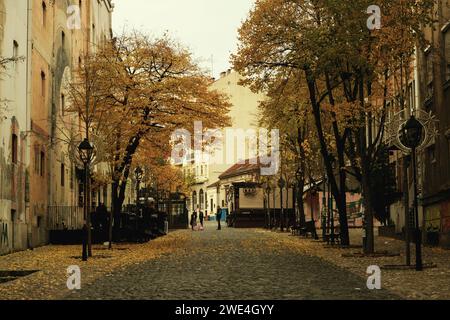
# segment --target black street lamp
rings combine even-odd
[[[266,197],[265,196],[266,204],[266,228],[270,230],[271,229],[271,225],[270,208],[270,192],[271,190],[270,185],[268,181],[266,181],[263,186],[266,192],[265,191]]]
[[[84,214],[83,237],[82,260],[87,262],[88,258],[88,246],[89,230],[90,226],[88,222],[89,221],[88,216],[89,212],[88,207],[88,196],[90,191],[88,190],[89,166],[93,156],[94,148],[91,144],[87,138],[82,141],[78,147],[78,150],[80,158],[83,163],[85,176],[84,181]]]
[[[285,188],[286,184],[286,183],[282,176],[281,176],[278,182],[278,185],[280,189],[280,203],[281,207],[280,218],[280,231],[283,232],[284,230],[284,216],[283,197],[283,189]]]
[[[422,271],[423,269],[421,246],[421,232],[419,222],[418,202],[417,173],[417,168],[416,149],[423,143],[424,137],[424,128],[421,122],[420,122],[413,116],[411,117],[403,127],[401,130],[401,141],[407,148],[411,149],[412,155],[413,174],[414,196],[415,225],[416,251],[416,271]]]

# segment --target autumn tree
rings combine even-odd
[[[298,72],[296,76],[291,73],[285,75],[281,75],[274,80],[270,85],[267,94],[267,99],[261,102],[259,108],[259,113],[260,125],[269,129],[279,129],[281,135],[280,142],[280,146],[283,151],[282,165],[284,174],[295,179],[296,189],[297,193],[295,198],[298,209],[299,222],[302,226],[306,221],[303,198],[303,193],[306,183],[313,183],[318,174],[318,154],[317,141],[314,130],[312,130],[312,119],[308,107],[308,101],[305,97],[306,89],[303,84],[301,76]]]
[[[264,89],[271,79],[288,70],[297,70],[304,73],[305,82],[308,88],[308,97],[327,174],[339,213],[342,245],[349,244],[346,208],[346,180],[349,173],[347,165],[350,159],[354,170],[350,173],[356,175],[362,186],[368,224],[368,238],[366,251],[373,252],[373,201],[370,192],[370,179],[375,157],[379,153],[384,131],[386,108],[390,97],[388,93],[388,75],[397,71],[403,59],[403,66],[413,51],[415,42],[420,35],[420,27],[425,23],[433,0],[410,1],[402,0],[385,0],[378,3],[384,19],[381,30],[369,30],[367,10],[373,3],[366,0],[350,1],[328,0],[259,0],[240,30],[240,45],[238,54],[233,57],[235,68],[243,74],[254,89]],[[328,131],[333,138],[335,157],[327,142]],[[324,117],[331,118],[331,127],[329,132]],[[335,178],[333,166],[334,161],[339,172]]]
[[[158,190],[174,193],[174,192],[187,193],[189,187],[181,169],[173,165],[170,160],[171,154],[171,142],[165,134],[157,139],[144,139],[140,148],[136,154],[133,166],[143,168],[145,172],[144,182],[157,186]]]
[[[98,51],[96,60],[103,71],[105,85],[108,92],[108,98],[103,110],[107,116],[106,122],[103,126],[114,134],[107,135],[105,156],[111,167],[113,212],[116,218],[120,215],[133,160],[144,139],[154,140],[164,136],[168,138],[175,129],[191,127],[194,121],[203,121],[203,128],[214,128],[226,125],[229,120],[227,115],[229,104],[225,96],[209,88],[211,81],[194,62],[190,52],[166,36],[154,39],[144,34],[135,32],[114,38],[111,44]]]
[[[81,62],[73,72],[65,74],[62,81],[62,90],[67,98],[67,105],[62,105],[63,111],[59,113],[56,123],[56,142],[66,146],[71,161],[79,168],[83,168],[84,165],[79,157],[78,146],[85,137],[95,146],[95,155],[88,165],[84,178],[87,191],[101,183],[107,183],[105,176],[99,172],[94,172],[94,167],[102,163],[108,150],[107,143],[115,132],[113,122],[117,118],[111,117],[107,105],[111,84],[101,62],[94,54],[87,54],[82,57]],[[88,233],[88,255],[92,257],[91,214],[88,210],[86,218]],[[84,189],[85,202],[90,204],[90,194]],[[90,185],[94,176],[94,184]]]
[[[340,170],[339,180],[335,177],[333,168],[332,153],[328,144],[322,116],[322,104],[328,97],[333,103],[333,97],[327,93],[333,88],[325,85],[324,67],[329,64],[329,58],[324,50],[329,45],[326,32],[326,25],[317,20],[322,18],[316,6],[319,2],[313,1],[259,0],[249,17],[244,23],[239,31],[240,39],[239,51],[233,58],[234,67],[247,79],[244,83],[251,84],[251,88],[255,90],[268,90],[267,85],[271,83],[271,79],[290,70],[304,73],[305,85],[307,89],[307,97],[313,115],[320,147],[326,170],[338,208],[341,227],[341,242],[349,245],[349,240],[347,223],[345,187],[346,174],[344,170]],[[340,168],[345,166],[344,148],[346,136],[349,131],[342,132],[335,115],[332,130],[334,137]]]

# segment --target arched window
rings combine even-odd
[[[197,202],[197,194],[195,190],[192,195],[192,210],[194,211],[196,210]]]
[[[41,71],[41,94],[44,99],[46,95],[46,75],[44,71]]]
[[[203,210],[204,208],[204,192],[202,188],[200,191],[200,200],[199,198],[200,205],[200,209]]]
[[[47,6],[44,0],[42,3],[42,24],[45,29],[46,26],[47,10]]]

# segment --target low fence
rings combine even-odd
[[[48,206],[48,214],[47,229],[50,231],[75,230],[82,230],[84,223],[84,208],[75,206]]]

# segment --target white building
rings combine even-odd
[[[215,183],[219,181],[219,176],[240,160],[244,160],[248,158],[248,151],[240,157],[237,151],[237,145],[240,143],[236,136],[233,143],[235,146],[228,148],[224,142],[224,150],[217,150],[217,152],[224,152],[221,156],[222,164],[211,163],[207,161],[195,163],[194,160],[184,163],[182,169],[185,175],[193,178],[194,183],[191,189],[190,198],[188,202],[188,207],[191,212],[198,206],[209,214],[217,209],[218,205],[225,207],[226,201],[226,193],[224,187],[218,187]],[[245,132],[250,129],[257,130],[258,126],[257,116],[259,102],[264,99],[264,95],[253,93],[249,88],[239,85],[240,76],[236,71],[229,70],[222,73],[220,78],[211,85],[211,89],[217,90],[228,95],[232,106],[229,114],[231,118],[232,126],[223,129],[223,137],[226,138],[226,132],[233,130],[236,135],[245,135]],[[229,149],[233,151],[225,153],[224,151]]]

